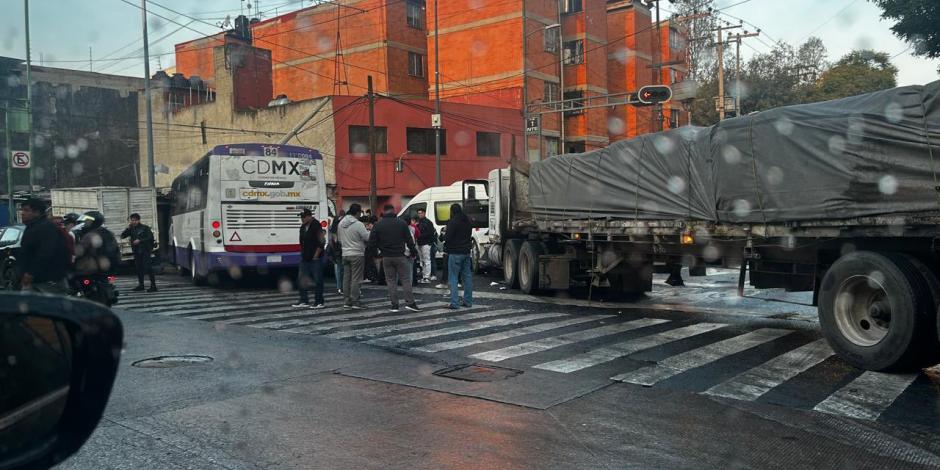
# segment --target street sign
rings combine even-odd
[[[539,131],[540,125],[540,119],[538,115],[533,117],[528,117],[526,120],[526,133],[534,133]]]
[[[19,169],[27,169],[31,168],[31,160],[30,153],[26,151],[12,151],[11,156],[11,164],[12,168]]]
[[[441,114],[432,114],[431,117],[431,126],[435,128],[438,128],[442,126],[441,118]]]

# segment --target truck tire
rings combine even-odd
[[[505,243],[503,254],[503,269],[504,281],[508,288],[518,288],[518,264],[519,254],[522,244],[522,240],[512,239]]]
[[[479,245],[476,241],[473,240],[471,250],[471,270],[473,274],[481,274],[482,271],[480,262],[481,256]]]
[[[929,308],[929,312],[932,312],[933,321],[927,320],[931,324],[936,323],[937,327],[937,335],[929,340],[930,344],[925,347],[924,354],[924,365],[929,366],[940,363],[940,281],[927,265],[915,257],[908,255],[904,255],[917,271],[923,277],[929,292],[932,303]]]
[[[539,292],[539,264],[538,257],[546,252],[544,245],[540,242],[532,241],[524,241],[519,252],[518,265],[518,280],[520,288],[525,294],[534,294]]]
[[[819,295],[819,317],[821,328],[831,348],[848,363],[863,369],[877,371],[891,371],[910,370],[922,366],[926,358],[920,353],[931,343],[924,332],[929,331],[931,325],[933,301],[928,282],[908,257],[899,254],[856,251],[839,258],[828,270],[822,280]]]

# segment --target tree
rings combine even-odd
[[[869,0],[883,9],[882,18],[898,21],[890,28],[895,35],[911,44],[914,49],[914,54],[932,58],[940,58],[940,7],[940,3],[936,0]]]
[[[671,6],[675,13],[672,20],[684,26],[688,36],[689,60],[690,67],[689,74],[690,78],[700,82],[704,81],[713,74],[716,60],[714,49],[715,35],[712,31],[718,24],[718,20],[715,14],[708,14],[713,8],[714,0],[674,0]]]
[[[868,50],[855,50],[845,55],[829,69],[823,73],[820,79],[813,88],[809,95],[812,101],[820,101],[841,98],[895,87],[898,70],[891,62],[887,53]]]

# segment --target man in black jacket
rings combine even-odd
[[[413,298],[411,274],[413,261],[405,257],[405,248],[407,247],[412,258],[417,252],[408,224],[396,216],[393,205],[386,205],[381,219],[374,226],[370,234],[369,243],[380,251],[387,284],[388,293],[392,312],[400,311],[397,293],[397,283],[401,282],[407,309],[416,312],[421,311]]]
[[[300,215],[302,223],[299,233],[299,238],[301,250],[301,259],[298,269],[299,303],[291,306],[295,308],[308,308],[319,309],[324,308],[324,286],[322,261],[325,247],[325,233],[321,226],[314,220],[313,213],[308,209],[304,209]],[[315,297],[313,306],[309,305],[309,296],[308,292],[312,283],[314,287],[314,293]]]
[[[137,287],[132,290],[137,291],[144,291],[144,276],[149,276],[150,284],[149,292],[157,292],[155,277],[151,264],[151,260],[154,244],[154,235],[150,227],[141,223],[141,216],[137,213],[133,213],[128,217],[129,225],[121,234],[120,239],[129,238],[131,242],[136,271],[139,283]]]
[[[420,208],[417,212],[417,228],[419,233],[417,241],[423,276],[422,282],[426,283],[436,279],[432,277],[432,263],[435,261],[431,258],[432,254],[432,244],[435,243],[437,235],[433,224],[426,216],[426,211]]]
[[[469,218],[462,210],[460,204],[451,204],[450,219],[447,224],[444,237],[444,249],[448,256],[448,272],[451,295],[450,300],[450,309],[458,309],[458,276],[463,284],[463,297],[460,301],[461,306],[472,307],[472,274],[470,257],[472,242],[472,227]]]
[[[56,294],[67,294],[66,279],[70,258],[64,234],[58,228],[46,215],[47,206],[44,201],[37,199],[30,199],[21,204],[21,220],[27,225],[21,241],[21,259],[19,265],[21,289]]]

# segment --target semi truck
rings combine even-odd
[[[940,81],[923,86],[902,87],[833,101],[785,107],[723,121],[711,127],[684,127],[620,142],[589,153],[565,155],[533,163],[513,162],[508,168],[491,171],[488,180],[489,237],[479,250],[482,263],[501,266],[506,283],[529,294],[583,285],[636,294],[651,291],[654,265],[687,266],[691,275],[704,275],[706,265],[739,268],[739,294],[748,280],[753,287],[813,292],[821,329],[832,349],[849,363],[867,370],[888,371],[925,367],[938,362],[940,329],[940,178]]]

